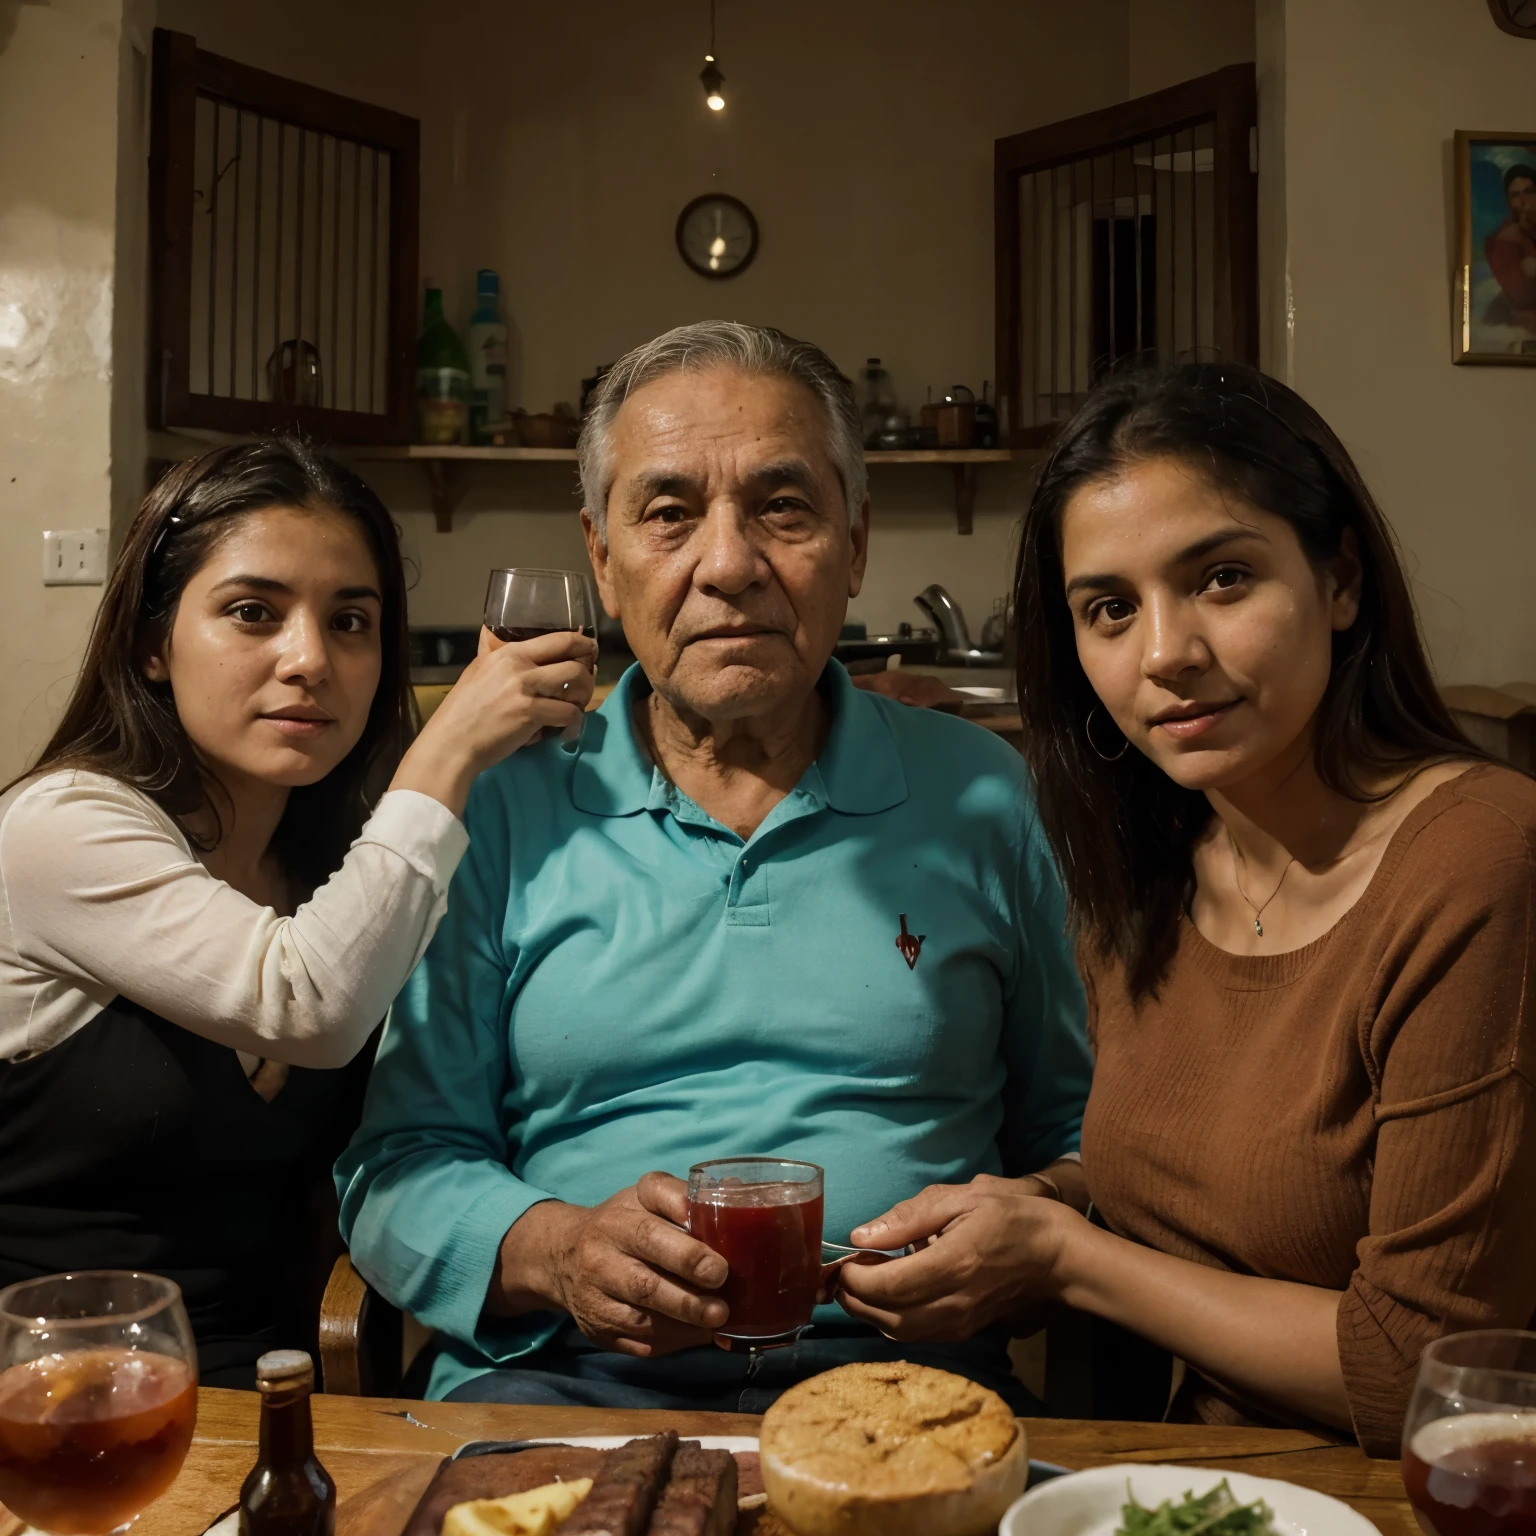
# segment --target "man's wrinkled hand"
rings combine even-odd
[[[1030,1180],[981,1175],[966,1185],[932,1185],[852,1234],[853,1245],[886,1248],[916,1244],[917,1253],[875,1266],[847,1266],[839,1273],[839,1302],[849,1314],[899,1341],[967,1339],[988,1325],[1013,1316],[1032,1303],[1055,1297],[1055,1271],[1066,1224],[1084,1219],[1054,1198],[1043,1198],[1043,1186]]]
[[[606,1349],[636,1357],[652,1357],[708,1342],[728,1317],[728,1307],[715,1292],[727,1277],[727,1261],[686,1232],[687,1186],[683,1181],[655,1171],[591,1209],[548,1202],[531,1208],[503,1239],[501,1306],[488,1296],[488,1309],[502,1313],[525,1311],[530,1291],[546,1304],[567,1311],[585,1336]],[[534,1226],[517,1241],[518,1228],[532,1218]]]

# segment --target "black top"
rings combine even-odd
[[[293,1069],[270,1104],[248,1082],[236,1054],[120,997],[61,1044],[22,1062],[0,1062],[0,1284],[80,1268],[142,1269],[166,1276],[180,1284],[198,1345],[203,1384],[251,1387],[256,1357],[270,1348],[305,1346],[315,1333],[315,1214],[331,1204],[329,1168],[358,1123],[373,1043],[342,1070]]]

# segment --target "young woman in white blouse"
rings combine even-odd
[[[476,773],[543,733],[575,723],[592,691],[593,642],[571,633],[500,647],[491,639],[414,741],[403,570],[395,529],[383,505],[356,475],[294,440],[216,450],[165,475],[132,524],[104,595],[84,664],[61,724],[29,773],[0,794],[0,1283],[84,1266],[153,1269],[181,1282],[196,1331],[204,1383],[248,1385],[257,1355],[276,1344],[300,1342],[313,1326],[303,1273],[316,1191],[357,1121],[371,1035],[432,936],[467,839],[458,817]]]

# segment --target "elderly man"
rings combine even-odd
[[[752,1361],[707,1346],[727,1320],[724,1260],[688,1233],[684,1174],[701,1159],[755,1153],[809,1160],[826,1169],[826,1236],[845,1243],[852,1228],[935,1182],[1043,1173],[1030,1188],[1049,1198],[1070,1180],[1089,1074],[1082,997],[1063,932],[1063,904],[1017,754],[975,725],[855,690],[830,653],[865,566],[869,510],[858,418],[847,382],[820,350],[774,332],[717,321],[674,330],[622,359],[598,388],[582,437],[583,527],[603,600],[639,658],[576,742],[523,751],[478,780],[466,816],[472,846],[451,887],[447,917],[389,1020],[358,1136],[337,1167],[344,1231],[359,1269],[388,1297],[439,1331],[428,1395],[524,1402],[760,1409],[794,1379],[851,1359],[911,1358],[961,1371],[1021,1401],[995,1320],[962,1342],[901,1347],[828,1305],[801,1343]]]

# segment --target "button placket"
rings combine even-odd
[[[771,923],[767,884],[767,875],[760,855],[755,852],[751,854],[743,852],[736,861],[732,869],[727,901],[726,920],[728,924],[739,926],[767,926]]]

